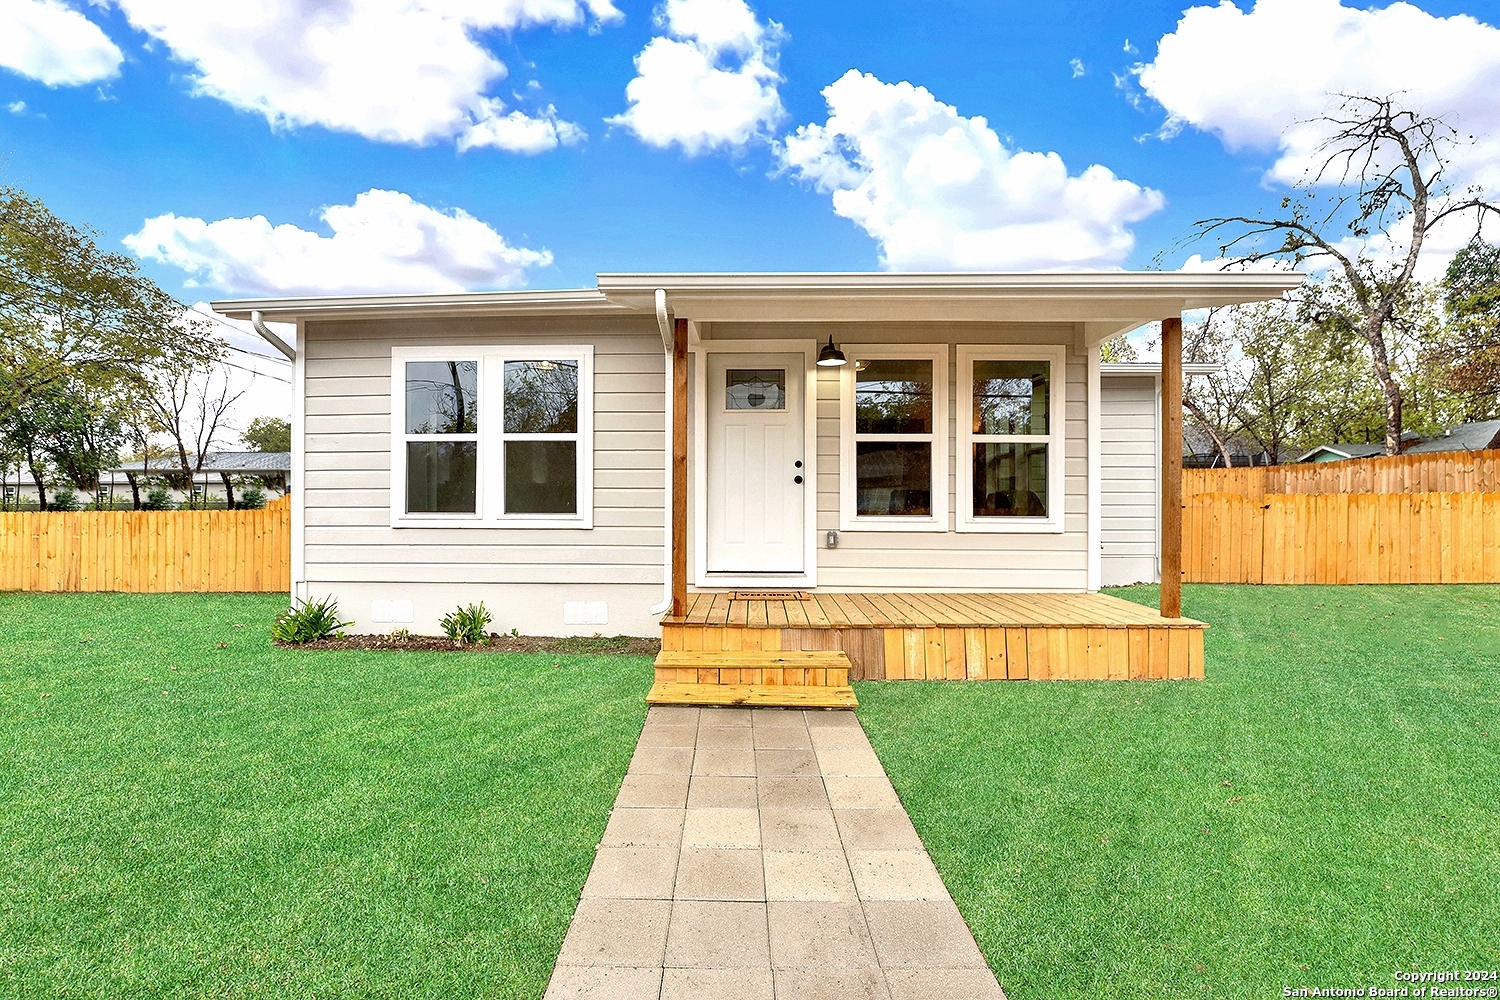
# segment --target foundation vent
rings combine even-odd
[[[607,602],[591,602],[572,601],[564,603],[564,625],[602,625],[608,622]]]

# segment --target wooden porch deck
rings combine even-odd
[[[842,651],[849,658],[849,679],[1043,680],[1186,679],[1204,676],[1203,622],[1185,618],[1165,618],[1153,609],[1100,594],[980,593],[861,593],[739,591],[689,594],[685,614],[662,619],[663,653],[724,652]],[[784,674],[725,677],[707,666],[697,671],[673,656],[658,667],[659,682],[784,684]]]

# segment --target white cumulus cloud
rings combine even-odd
[[[140,230],[122,241],[136,256],[154,259],[188,271],[191,286],[207,286],[235,293],[272,295],[321,294],[435,293],[505,288],[524,284],[528,269],[551,265],[552,253],[513,246],[489,225],[461,210],[442,211],[420,203],[401,192],[372,189],[357,196],[352,205],[326,206],[319,215],[332,235],[305,230],[292,224],[273,225],[263,216],[209,220],[168,214],[147,219]]]
[[[52,86],[71,86],[108,79],[117,75],[123,59],[121,51],[96,24],[59,0],[4,0],[0,5],[0,66]]]
[[[786,114],[779,96],[778,46],[786,34],[775,21],[762,24],[744,0],[667,0],[658,20],[667,34],[652,38],[635,59],[636,77],[626,85],[627,111],[608,120],[631,131],[649,145],[664,149],[676,143],[690,156],[721,148],[738,148],[758,139],[766,139]]]
[[[1134,236],[1127,227],[1164,207],[1162,194],[1118,177],[1101,164],[1073,176],[1057,154],[1010,149],[982,117],[965,117],[924,89],[905,82],[892,85],[853,69],[823,91],[830,112],[826,123],[803,125],[781,142],[783,168],[831,195],[835,213],[855,222],[880,243],[883,266],[896,270],[1011,270],[1112,267],[1121,263],[1134,247]]]
[[[1216,135],[1228,150],[1265,149],[1278,153],[1271,177],[1290,184],[1324,162],[1317,148],[1330,135],[1327,124],[1313,120],[1338,106],[1341,92],[1393,98],[1422,113],[1445,116],[1460,133],[1477,137],[1477,144],[1455,151],[1456,180],[1496,185],[1500,176],[1500,31],[1465,14],[1439,18],[1403,1],[1372,9],[1345,6],[1337,0],[1258,0],[1248,11],[1223,0],[1216,6],[1194,6],[1184,12],[1174,31],[1159,39],[1155,59],[1133,69],[1142,90],[1166,110],[1165,137],[1187,125]]]
[[[279,0],[237,0],[233,3],[207,3],[178,0],[111,0],[137,29],[166,44],[174,57],[192,66],[195,92],[263,116],[275,127],[316,125],[380,141],[418,144],[457,138],[465,147],[492,146],[518,152],[539,152],[582,137],[577,125],[560,121],[550,107],[534,117],[518,110],[507,111],[489,89],[506,75],[507,67],[479,42],[478,33],[549,25],[563,28],[620,18],[611,0],[336,0],[290,3]]]

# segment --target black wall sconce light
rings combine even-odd
[[[848,362],[842,351],[835,347],[831,333],[827,344],[821,348],[816,364],[821,367],[838,367],[843,366]]]

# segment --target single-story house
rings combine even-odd
[[[292,457],[291,452],[220,451],[206,453],[200,470],[192,476],[195,488],[201,485],[205,493],[216,476],[232,506],[235,498],[231,477],[256,477],[274,484],[285,494],[290,484]],[[111,487],[116,476],[124,476],[133,492],[139,492],[141,479],[177,478],[184,475],[180,464],[171,459],[157,459],[153,461],[137,460],[125,463],[109,470]],[[189,464],[197,464],[197,455],[189,456]]]
[[[1171,540],[1180,518],[1180,314],[1186,310],[1277,298],[1302,282],[1301,274],[1115,273],[1023,274],[600,274],[595,289],[224,301],[213,307],[230,318],[295,323],[292,538],[293,597],[333,595],[356,629],[436,632],[438,618],[458,604],[484,600],[500,627],[538,634],[657,633],[658,629],[755,625],[760,614],[785,644],[805,619],[813,629],[884,622],[887,633],[850,659],[893,666],[895,626],[989,625],[1016,602],[925,598],[919,595],[1091,595],[1105,582],[1105,555],[1150,560],[1144,515],[1120,498],[1151,463],[1165,503],[1165,612],[1176,621],[1180,562]],[[1099,344],[1144,323],[1168,319],[1162,369],[1103,371]],[[1037,596],[1028,606],[1038,629],[1078,603]],[[1134,456],[1106,468],[1107,441]],[[959,666],[980,656],[971,634]]]

